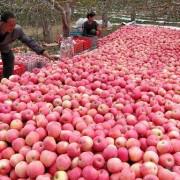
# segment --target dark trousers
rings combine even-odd
[[[12,51],[7,52],[9,53],[1,53],[1,56],[3,64],[3,78],[9,78],[9,75],[10,77],[13,73],[14,69],[14,55]]]

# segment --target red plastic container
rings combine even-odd
[[[22,64],[15,64],[14,69],[14,74],[18,75],[22,75],[25,71],[25,66]],[[3,70],[3,66],[1,61],[0,63],[0,77],[2,77]]]
[[[89,49],[92,47],[92,42],[91,38],[80,36],[76,37],[74,37],[74,40],[77,42],[81,42],[82,43],[81,46],[83,46],[83,50],[81,51]],[[75,52],[76,54],[76,51]]]
[[[75,40],[74,51],[75,53],[79,53],[83,51],[84,49],[83,45],[84,47],[84,45],[82,40],[76,39]]]

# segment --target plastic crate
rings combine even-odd
[[[92,46],[92,39],[88,37],[80,36],[76,37],[74,37],[75,41],[79,40],[82,41],[83,45],[83,50],[86,50],[91,48]]]
[[[15,64],[14,70],[14,74],[18,75],[22,75],[25,71],[25,65],[23,64]]]
[[[78,39],[75,39],[74,50],[75,53],[79,53],[83,51],[84,49],[83,45],[84,47],[84,45],[83,41]]]
[[[18,75],[22,75],[25,71],[25,66],[22,64],[15,64],[14,67],[14,74]],[[0,63],[0,77],[2,77],[3,71],[3,65],[1,61]]]

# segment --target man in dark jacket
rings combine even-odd
[[[95,14],[94,12],[91,12],[87,14],[87,17],[88,21],[84,22],[82,29],[83,29],[83,35],[86,36],[99,36],[100,32],[100,29],[98,23],[94,20]]]
[[[1,56],[3,64],[3,77],[6,78],[13,74],[14,68],[14,55],[11,49],[11,45],[15,40],[19,40],[30,48],[37,53],[37,54],[42,55],[50,59],[52,59],[51,58],[47,52],[32,39],[25,34],[20,26],[16,24],[16,19],[13,13],[9,12],[5,12],[1,15],[0,26],[0,48]]]

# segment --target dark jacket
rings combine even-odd
[[[3,41],[0,42],[0,52],[5,53],[9,52],[11,48],[11,44],[16,40],[20,40],[21,42],[25,44],[34,51],[38,54],[42,54],[44,50],[41,46],[38,45],[38,43],[36,43],[36,41],[26,35],[23,31],[21,27],[22,26],[16,25],[13,31],[14,32],[8,33],[7,34],[3,40]],[[0,32],[1,30],[1,25],[0,27]]]
[[[96,21],[94,21],[91,23],[90,24],[87,20],[83,25],[82,29],[83,27],[83,35],[86,36],[96,36],[96,32],[98,27],[98,25]]]

